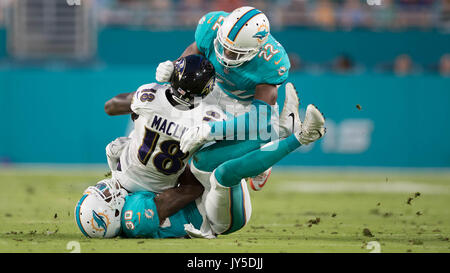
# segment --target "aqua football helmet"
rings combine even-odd
[[[224,19],[223,23],[218,30],[214,43],[215,50],[218,61],[223,65],[230,68],[239,66],[255,57],[258,53],[263,45],[267,41],[270,31],[270,26],[269,21],[265,14],[255,8],[245,6],[247,7],[241,7],[233,11]]]
[[[95,238],[110,238],[118,236],[120,234],[121,226],[121,215],[122,209],[125,203],[125,198],[127,194],[126,190],[122,189],[118,181],[113,178],[109,179],[105,179],[99,182],[94,186],[88,187],[84,192],[82,197],[77,204],[75,208],[75,219],[78,227],[85,236]]]

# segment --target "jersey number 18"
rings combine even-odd
[[[184,154],[180,149],[179,142],[174,140],[167,140],[160,143],[160,152],[153,156],[153,164],[158,171],[166,175],[170,175],[175,174],[184,166],[183,160],[187,157],[189,153]],[[145,127],[146,131],[143,140],[138,152],[138,158],[142,164],[146,165],[152,156],[158,142],[159,138],[159,134]]]

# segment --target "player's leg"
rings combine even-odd
[[[280,138],[285,138],[297,131],[301,128],[301,123],[299,115],[299,100],[297,92],[293,84],[287,82],[285,90],[285,98],[283,108],[278,120],[277,118],[271,120],[273,126],[275,126],[275,128],[279,128],[279,132]],[[253,190],[258,191],[262,189],[268,180],[271,173],[272,168],[270,168],[261,173],[254,177],[250,177],[248,180],[250,185]]]
[[[212,145],[200,151],[194,156],[192,169],[194,174],[204,185],[209,183],[209,179],[205,179],[215,166],[216,168],[216,177],[222,185],[230,187],[236,185],[243,178],[255,176],[266,170],[302,144],[308,144],[322,137],[325,132],[324,124],[325,122],[324,117],[316,107],[312,105],[308,105],[304,122],[300,129],[289,137],[282,140],[277,140],[265,145],[263,149],[254,149],[261,143],[248,141],[241,142],[227,141],[223,141]],[[215,157],[221,158],[219,161]]]
[[[241,179],[258,175],[275,164],[287,155],[301,146],[301,145],[294,133],[286,139],[273,141],[265,145],[261,148],[250,152],[240,157],[228,161],[220,165],[214,172],[215,177],[221,186],[231,187],[239,183]]]
[[[250,219],[252,211],[250,196],[248,190],[246,180],[241,180],[238,184],[231,187],[225,187],[218,183],[213,173],[210,177],[211,179],[211,189],[206,196],[205,205],[206,214],[212,229],[216,234],[229,234],[237,231],[243,228],[247,224]]]
[[[256,114],[247,116],[248,119],[241,119],[239,124],[234,124],[232,132],[238,132],[235,140],[231,140],[227,139],[203,148],[193,156],[194,167],[204,172],[211,172],[221,164],[231,159],[237,158],[251,151],[258,149],[263,145],[274,139],[278,139],[278,128],[279,120],[278,115],[277,106],[271,112],[270,118],[262,116],[261,121],[256,118]],[[230,97],[216,84],[214,90],[204,99],[206,104],[211,104],[218,105],[231,117],[239,116],[249,112],[252,108],[257,106],[251,104],[251,101],[239,101]],[[256,129],[267,127],[267,132],[262,129]],[[270,127],[263,124],[272,124]],[[245,134],[241,131],[246,131]]]
[[[269,126],[275,130],[277,137],[280,129],[282,134],[282,138],[286,138],[291,134],[297,131],[301,128],[301,122],[299,116],[299,99],[293,83],[287,83],[286,86],[285,98],[283,110],[279,119],[278,116],[278,111],[273,111],[270,120],[271,126]],[[249,184],[253,190],[261,190],[267,181],[271,173],[271,167],[254,176],[249,178]],[[242,151],[242,155],[246,153],[246,151],[250,151],[253,149],[237,149],[236,152]],[[222,157],[226,157],[231,153],[226,152],[220,153]],[[222,102],[226,101],[231,104],[234,102],[221,98]],[[212,164],[209,169],[214,168],[218,164]],[[236,158],[235,156],[227,158],[232,159]],[[248,108],[243,112],[249,112]],[[258,123],[259,121],[254,120],[252,121]],[[235,102],[234,105],[239,104]]]
[[[259,149],[250,152],[239,158],[227,161],[216,168],[210,177],[211,189],[206,198],[205,206],[208,217],[215,232],[219,234],[227,234],[241,229],[249,220],[251,213],[251,207],[250,200],[244,178],[253,176],[258,174],[277,163],[280,160],[303,144],[308,144],[322,137],[325,132],[323,115],[314,106],[310,105],[307,109],[304,125],[301,129],[287,138],[269,143]]]
[[[228,161],[220,165],[214,172],[215,177],[220,184],[224,186],[231,187],[239,183],[241,179],[257,175],[268,168],[274,165],[284,157],[302,145],[306,145],[315,141],[322,137],[325,133],[325,128],[324,126],[325,120],[321,112],[313,105],[308,105],[304,122],[302,127],[297,132],[282,140],[276,140],[265,145],[260,149],[251,152],[240,157]]]
[[[213,230],[218,234],[229,234],[237,231],[243,228],[249,220],[251,216],[252,209],[246,181],[243,178],[258,174],[274,164],[279,160],[301,145],[293,134],[292,136],[284,140],[277,140],[278,143],[271,143],[264,147],[251,152],[239,158],[228,161],[222,164],[214,171],[210,177],[211,188],[205,199],[205,205],[207,216]],[[266,147],[269,150],[265,151]]]
[[[205,172],[211,172],[218,167],[218,166],[231,159],[239,158],[247,153],[255,150],[260,148],[264,143],[258,140],[229,140],[218,142],[203,148],[199,151],[194,154],[193,159],[193,164],[195,168]]]

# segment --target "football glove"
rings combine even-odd
[[[174,70],[174,65],[172,61],[168,60],[159,64],[156,70],[156,80],[159,82],[167,82],[169,81]]]
[[[181,138],[180,144],[180,148],[183,153],[185,153],[193,151],[197,149],[208,141],[212,140],[211,133],[211,128],[209,124],[205,123],[202,124],[202,125],[190,128],[185,132]]]

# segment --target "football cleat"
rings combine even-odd
[[[257,191],[261,190],[266,183],[271,173],[272,167],[271,167],[262,173],[254,177],[249,178],[248,180],[250,185],[253,190]]]
[[[324,127],[325,121],[323,114],[319,111],[317,107],[311,104],[307,106],[305,117],[300,130],[296,131],[295,135],[299,141],[303,145],[307,145],[321,138],[326,132],[326,128]]]
[[[280,125],[280,137],[285,138],[301,129],[301,123],[302,125],[299,115],[299,100],[296,89],[293,84],[289,82],[286,84],[285,91],[285,99],[283,108],[280,117],[279,121]]]

